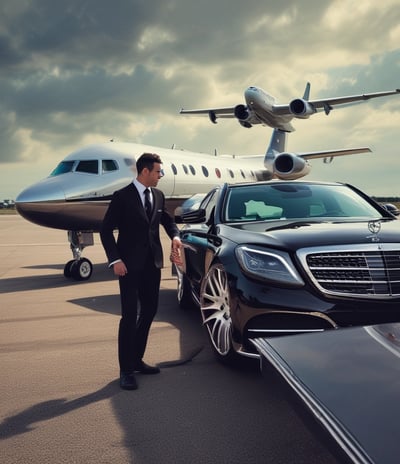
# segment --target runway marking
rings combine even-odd
[[[43,243],[37,242],[39,243],[26,243],[4,244],[0,244],[0,247],[7,247],[7,248],[11,246],[43,246],[65,246],[66,242],[61,242],[47,243]]]

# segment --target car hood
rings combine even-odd
[[[303,405],[310,414],[303,416],[310,426],[320,425],[331,436],[338,446],[350,456],[349,462],[366,463],[398,463],[398,443],[398,408],[393,405],[398,405],[400,398],[398,386],[400,346],[399,342],[400,323],[378,325],[332,330],[317,333],[258,339],[254,341],[262,358],[262,371],[267,381],[271,383],[271,366],[275,368],[280,380],[293,390],[297,397],[296,406]],[[311,417],[315,417],[316,423],[308,422]]]
[[[220,234],[237,243],[248,243],[259,244],[294,250],[307,247],[320,246],[370,243],[375,242],[400,243],[400,221],[392,220],[388,221],[331,222],[298,221],[284,224],[279,222],[269,223],[250,223],[237,225],[221,226]]]

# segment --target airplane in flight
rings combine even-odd
[[[163,177],[157,186],[165,193],[167,206],[171,212],[194,194],[206,193],[218,184],[226,182],[234,183],[265,180],[276,178],[291,180],[306,176],[310,171],[311,167],[308,160],[322,157],[326,163],[338,156],[370,152],[369,147],[320,151],[304,153],[286,153],[286,143],[287,133],[279,129],[274,129],[266,154],[245,156],[216,155],[191,152],[173,148],[169,149],[132,143],[109,142],[104,144],[90,145],[73,152],[61,161],[48,177],[28,187],[18,195],[15,202],[17,211],[25,219],[41,226],[68,231],[68,239],[73,257],[64,267],[64,275],[78,280],[86,280],[90,278],[93,267],[91,262],[82,256],[83,248],[94,244],[93,233],[98,232],[113,192],[127,185],[136,174],[135,166],[136,158],[146,151],[159,154],[163,162]]]
[[[179,114],[190,115],[207,115],[212,123],[217,123],[217,118],[236,118],[243,127],[250,128],[255,124],[259,124],[279,129],[286,132],[292,132],[295,130],[291,122],[293,118],[304,119],[308,119],[311,115],[323,110],[327,116],[337,106],[341,107],[355,104],[375,98],[387,96],[400,93],[400,89],[388,91],[347,96],[310,100],[310,83],[307,82],[303,97],[294,99],[289,104],[279,104],[275,98],[260,88],[255,86],[248,87],[244,92],[244,96],[246,104],[239,104],[229,107],[221,107],[201,109],[181,109]]]

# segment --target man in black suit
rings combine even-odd
[[[145,364],[143,359],[150,327],[157,310],[163,257],[162,247],[159,234],[159,227],[161,223],[172,241],[171,257],[179,257],[181,242],[179,238],[179,230],[165,207],[165,199],[161,190],[155,188],[163,174],[161,168],[162,161],[157,154],[144,153],[136,162],[137,176],[129,186],[115,192],[105,215],[100,235],[108,260],[119,280],[121,307],[121,316],[118,335],[118,354],[120,370],[120,388],[132,390],[137,388],[135,373],[154,374],[161,372],[158,367]],[[114,238],[114,229],[118,229],[118,238]],[[141,305],[138,312],[138,301]]]

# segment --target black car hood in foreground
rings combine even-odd
[[[298,221],[282,221],[249,223],[234,225],[220,225],[220,234],[237,243],[248,243],[268,245],[281,248],[295,250],[302,248],[316,246],[341,245],[383,242],[388,243],[398,243],[400,228],[400,221],[394,220],[349,222],[325,222],[309,220],[300,220]],[[371,232],[371,223],[378,224],[375,232]]]
[[[400,374],[400,322],[366,327],[348,328],[317,333],[273,338],[260,338],[253,341],[261,355],[263,373],[270,372],[272,365],[297,396],[312,415],[324,428],[347,455],[353,463],[365,463],[397,464],[399,460]]]

